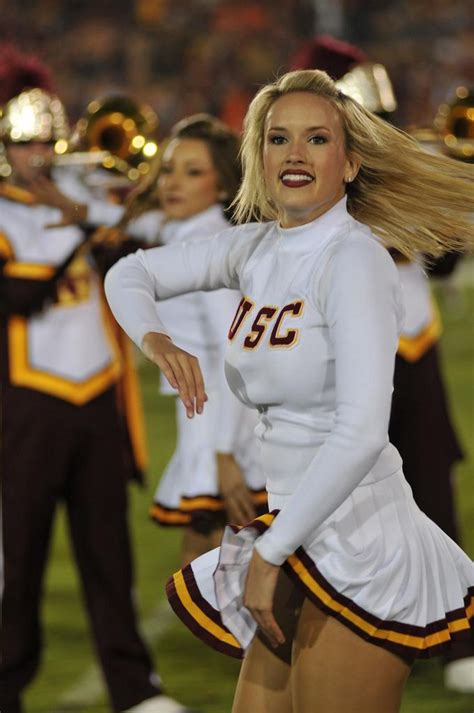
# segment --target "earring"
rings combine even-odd
[[[353,177],[351,176],[350,176],[345,179],[346,184],[347,183],[349,183],[353,181]]]

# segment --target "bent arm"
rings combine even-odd
[[[259,554],[270,563],[280,564],[302,544],[344,501],[369,472],[388,443],[388,428],[392,391],[394,363],[398,339],[397,317],[399,313],[398,280],[395,267],[388,253],[376,243],[352,241],[338,249],[332,258],[319,291],[322,310],[326,317],[335,354],[336,402],[335,419],[333,429],[307,469],[290,499],[276,518],[272,526],[256,545]]]
[[[214,290],[223,287],[238,288],[238,258],[234,259],[232,247],[232,235],[235,229],[231,229],[218,234],[212,238],[150,249],[146,251],[140,250],[116,263],[107,274],[105,281],[106,295],[115,318],[132,340],[141,348],[144,335],[149,332],[167,333],[159,317],[159,308],[156,303],[174,296],[200,290]]]

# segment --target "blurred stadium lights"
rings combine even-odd
[[[166,11],[168,3],[168,0],[135,0],[135,11],[138,21],[146,25],[156,25],[160,23]]]

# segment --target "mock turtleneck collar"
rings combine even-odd
[[[277,224],[277,231],[281,240],[280,247],[284,249],[296,249],[299,247],[311,246],[316,247],[315,242],[318,243],[320,239],[324,241],[338,231],[341,227],[352,219],[347,210],[347,196],[343,196],[333,207],[311,222],[299,226],[288,228],[283,228]]]

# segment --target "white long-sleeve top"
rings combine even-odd
[[[239,431],[241,419],[249,417],[247,410],[231,391],[227,383],[224,370],[224,364],[228,330],[241,298],[240,291],[223,289],[210,292],[199,291],[175,296],[160,303],[158,313],[164,329],[176,345],[197,357],[211,398],[218,399],[218,418],[219,428],[216,432],[215,449],[220,452],[233,453]],[[175,245],[213,235],[228,228],[229,224],[224,215],[221,204],[217,204],[196,215],[184,220],[176,220],[165,222],[162,215],[158,217],[158,222],[161,226],[157,237],[164,245]],[[161,392],[165,394],[177,394],[161,374]]]
[[[155,301],[195,290],[214,290],[222,287],[239,288],[246,299],[242,306],[242,320],[234,319],[226,360],[226,374],[232,390],[245,403],[258,409],[260,416],[258,430],[269,495],[286,495],[285,503],[270,529],[258,540],[257,549],[266,560],[279,565],[302,544],[311,540],[319,527],[360,483],[379,480],[401,468],[401,458],[387,436],[392,390],[394,361],[403,314],[398,274],[391,257],[367,227],[354,220],[347,211],[345,198],[314,222],[284,230],[275,222],[240,226],[209,238],[137,253],[114,266],[106,279],[106,293],[117,320],[139,346],[146,331],[165,331],[156,312]]]

